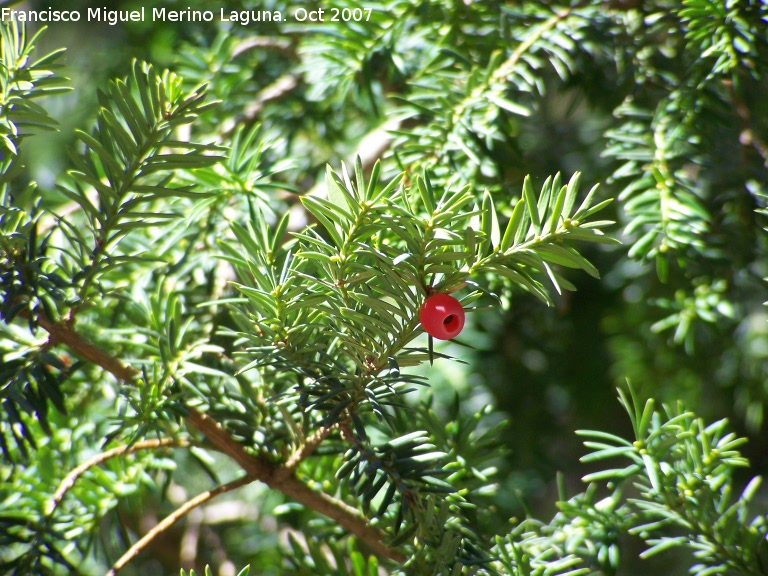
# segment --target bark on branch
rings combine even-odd
[[[63,499],[66,494],[74,485],[78,478],[88,470],[112,458],[142,450],[167,448],[168,447],[185,447],[190,445],[189,441],[185,439],[166,438],[162,439],[157,439],[138,441],[133,444],[120,446],[107,450],[92,457],[82,463],[72,470],[61,482],[54,495],[49,503],[47,514],[51,516]]]
[[[105,576],[114,576],[142,551],[160,534],[169,528],[192,510],[219,495],[251,483],[256,478],[247,475],[236,480],[202,493],[186,502],[162,520],[135,543],[117,560]]]
[[[109,574],[113,575],[145,547],[153,538],[195,507],[219,494],[257,480],[333,520],[367,544],[378,555],[403,563],[406,558],[402,553],[386,546],[383,533],[369,524],[367,519],[354,508],[322,492],[311,489],[295,476],[296,468],[336,427],[323,428],[314,433],[284,465],[275,465],[250,453],[210,416],[192,407],[188,407],[187,423],[206,437],[211,444],[234,460],[247,473],[243,478],[199,495],[186,503],[133,546],[115,565]],[[99,366],[124,382],[133,383],[139,371],[124,363],[81,336],[66,322],[53,322],[41,313],[36,323],[50,334],[50,344],[63,344],[75,353]]]

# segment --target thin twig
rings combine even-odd
[[[265,36],[257,36],[244,39],[240,42],[232,49],[231,56],[233,60],[243,54],[251,50],[258,49],[262,49],[269,50],[281,53],[287,56],[296,57],[296,50],[294,44],[289,40],[284,38]]]
[[[323,426],[316,431],[300,445],[300,446],[288,459],[282,466],[285,470],[291,471],[295,470],[302,461],[309,457],[322,442],[334,431],[338,429],[338,423],[328,427]]]
[[[244,470],[272,488],[316,511],[332,519],[363,541],[379,555],[402,563],[407,558],[401,553],[383,544],[384,534],[369,524],[367,518],[356,509],[320,491],[312,490],[294,476],[296,461],[291,469],[286,465],[272,466],[247,452],[241,444],[233,440],[225,430],[211,417],[192,408],[187,420],[196,428],[206,436],[212,444],[235,460]],[[319,443],[315,433],[304,446],[309,446],[304,453],[307,457]]]
[[[142,450],[163,448],[170,447],[185,447],[190,445],[188,439],[177,438],[164,438],[162,439],[155,439],[138,441],[132,444],[119,446],[95,455],[82,463],[76,467],[62,480],[49,503],[47,515],[51,515],[61,502],[66,494],[74,485],[80,476],[90,469],[112,458]]]
[[[187,525],[180,539],[179,550],[179,560],[182,568],[194,566],[197,558],[201,535],[201,531],[205,518],[205,513],[201,508],[197,508],[189,513],[187,517]]]
[[[291,93],[298,88],[301,83],[301,76],[298,74],[286,74],[261,90],[253,101],[246,105],[242,113],[232,121],[224,123],[220,132],[223,137],[228,137],[232,135],[238,126],[242,125],[247,127],[253,125],[258,119],[267,104],[281,99]]]
[[[217,496],[236,489],[257,480],[255,476],[249,474],[236,480],[202,493],[187,501],[157,524],[135,543],[117,560],[105,576],[114,576],[142,551],[158,536],[195,508]]]
[[[323,492],[313,490],[291,475],[283,482],[273,487],[279,490],[285,495],[330,518],[357,537],[366,544],[378,555],[402,563],[406,560],[406,556],[398,550],[387,547],[383,542],[383,535],[378,529],[370,525],[365,518],[354,508],[339,500],[335,499]]]
[[[493,73],[491,82],[489,84],[496,82],[505,82],[518,64],[520,60],[531,47],[542,38],[545,33],[554,28],[560,22],[571,15],[571,8],[565,8],[552,16],[540,26],[527,38],[520,43],[506,61],[501,64],[497,70]],[[474,92],[482,92],[486,88],[481,85]]]
[[[225,429],[211,417],[193,407],[188,407],[187,423],[203,434],[220,451],[232,458],[248,475],[240,481],[256,479],[313,510],[330,518],[364,542],[377,554],[401,563],[407,558],[399,551],[388,547],[384,544],[385,534],[369,524],[368,519],[356,509],[322,492],[311,489],[293,475],[301,457],[306,458],[333,429],[333,427],[316,431],[289,461],[292,467],[275,465],[248,452],[243,445],[233,439]],[[122,381],[132,383],[140,372],[107,353],[75,332],[69,324],[62,322],[53,322],[41,313],[37,319],[37,324],[50,333],[50,344],[64,344],[74,352],[106,370]],[[173,515],[185,508],[189,510],[222,492],[225,485],[213,491],[201,501],[194,500],[187,503]],[[197,502],[193,507],[188,505],[193,501]],[[151,534],[147,534],[135,547]],[[125,554],[122,559],[131,560]],[[146,547],[148,541],[141,546]]]

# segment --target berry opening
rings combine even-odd
[[[460,333],[464,325],[465,314],[460,302],[448,294],[438,293],[428,297],[420,309],[419,318],[423,328],[430,336],[442,340],[452,339]]]

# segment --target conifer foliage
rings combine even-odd
[[[161,566],[190,576],[230,557],[242,565],[220,574],[413,574],[606,575],[619,573],[639,546],[643,560],[676,549],[690,551],[688,567],[695,574],[768,574],[768,516],[759,508],[760,478],[745,478],[741,439],[723,418],[709,424],[679,403],[644,400],[634,384],[618,388],[633,436],[583,429],[586,490],[572,496],[561,482],[557,513],[548,523],[531,516],[504,524],[495,513],[508,424],[492,406],[476,411],[441,404],[428,392],[436,366],[458,365],[477,343],[463,331],[449,348],[434,343],[418,319],[425,301],[448,293],[459,302],[469,326],[490,309],[500,314],[518,301],[544,309],[563,302],[584,276],[638,284],[647,295],[638,337],[691,355],[707,329],[734,330],[760,309],[750,290],[762,282],[733,269],[762,263],[768,154],[768,7],[758,0],[564,3],[429,2],[400,0],[380,3],[368,20],[278,25],[255,38],[247,27],[202,25],[168,68],[136,58],[121,76],[98,87],[92,124],[74,132],[66,168],[50,190],[37,187],[23,161],[58,123],[45,107],[71,89],[59,50],[44,55],[35,47],[46,32],[9,19],[0,27],[0,574],[132,574]],[[581,146],[591,151],[546,173],[527,174],[531,125],[565,92],[602,119],[602,134]],[[731,384],[745,430],[760,430],[766,391],[748,384]],[[231,492],[241,503],[229,526],[236,539],[214,528],[214,506]],[[732,138],[741,164],[723,170],[718,139]]]

